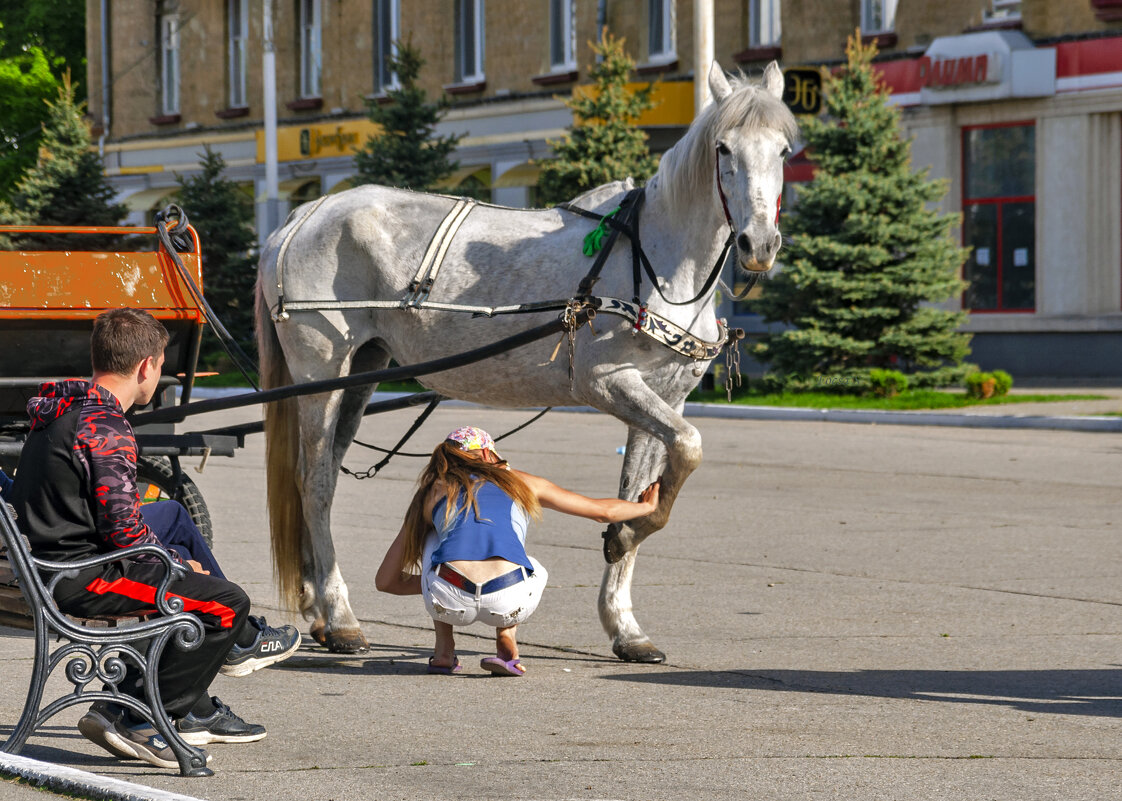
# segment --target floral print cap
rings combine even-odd
[[[488,449],[497,455],[494,439],[483,429],[471,426],[465,426],[459,428],[447,435],[446,440],[456,442],[462,451],[470,451]]]

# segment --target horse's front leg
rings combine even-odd
[[[307,536],[304,546],[304,570],[305,595],[311,598],[305,611],[314,615],[313,635],[334,652],[353,653],[367,650],[369,645],[350,606],[348,589],[339,569],[330,529],[330,514],[339,471],[339,459],[336,454],[335,433],[344,392],[337,391],[325,396],[310,396],[299,401],[301,423],[300,485]]]
[[[678,493],[688,477],[700,465],[702,454],[700,433],[680,415],[681,403],[675,410],[651,392],[643,407],[658,413],[647,419],[624,418],[636,431],[647,435],[655,441],[637,440],[636,462],[625,461],[620,497],[635,500],[647,484],[639,486],[637,482],[644,477],[648,483],[661,476],[659,507],[651,514],[625,522],[611,524],[604,533],[604,555],[607,563],[617,562],[649,536],[666,525]],[[651,448],[656,449],[663,466],[660,474],[638,469],[639,460],[651,458],[649,452]],[[629,436],[628,451],[632,448],[630,439],[636,437],[636,432]]]
[[[624,661],[649,662],[663,662],[666,656],[652,644],[648,636],[644,634],[634,615],[631,597],[631,582],[637,551],[636,545],[620,558],[606,565],[598,601],[598,609],[602,625],[612,640],[613,652]],[[666,459],[666,450],[658,440],[646,432],[634,427],[630,427],[619,492],[620,498],[635,500],[641,491],[663,472]]]
[[[628,448],[621,479],[620,496],[633,501],[650,482],[661,475],[660,506],[649,515],[610,526],[605,533],[604,554],[609,563],[604,573],[599,600],[600,619],[613,641],[613,652],[626,661],[661,662],[666,658],[641,630],[633,614],[630,590],[637,548],[645,538],[665,525],[681,486],[701,461],[700,433],[680,415],[683,400],[672,406],[658,395],[635,373],[613,374],[612,379],[593,384],[600,393],[600,408],[627,422],[630,426]]]

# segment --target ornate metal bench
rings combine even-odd
[[[163,708],[156,677],[161,655],[173,637],[180,648],[197,648],[203,637],[202,623],[193,615],[182,611],[182,600],[167,594],[168,585],[184,568],[174,563],[165,551],[156,546],[137,546],[121,552],[102,555],[72,562],[52,562],[32,557],[27,540],[17,529],[13,513],[6,503],[0,502],[0,530],[9,568],[7,590],[0,593],[0,623],[19,625],[24,609],[34,631],[35,648],[33,672],[22,716],[0,750],[15,754],[22,749],[28,737],[61,709],[103,700],[127,707],[151,723],[174,751],[183,776],[212,776],[202,752],[182,740]],[[154,554],[168,569],[156,592],[156,610],[150,617],[110,617],[78,621],[59,611],[52,594],[59,581],[84,569],[143,554]],[[43,706],[43,695],[50,674],[61,665],[73,690]],[[143,673],[144,701],[125,695],[118,688],[130,663]],[[11,589],[17,585],[25,604],[15,603]],[[88,689],[95,681],[100,688]],[[0,582],[6,577],[0,569]],[[126,620],[130,625],[115,625]]]

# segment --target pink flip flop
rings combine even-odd
[[[510,676],[515,677],[524,675],[526,669],[520,664],[520,659],[516,658],[506,661],[502,660],[499,656],[483,658],[480,663],[481,668],[490,672],[495,676]]]
[[[434,657],[430,657],[428,661],[427,673],[439,675],[453,675],[462,671],[462,666],[457,657],[454,665],[450,667],[446,666],[441,666],[432,664]]]

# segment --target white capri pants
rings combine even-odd
[[[430,566],[422,572],[422,593],[427,611],[434,620],[456,626],[466,626],[477,621],[496,628],[505,628],[524,622],[536,610],[548,578],[547,570],[531,555],[529,559],[534,569],[521,581],[499,590],[484,594],[478,588],[472,593],[453,585],[436,575],[436,569]],[[429,566],[430,562],[426,553],[425,564]]]

